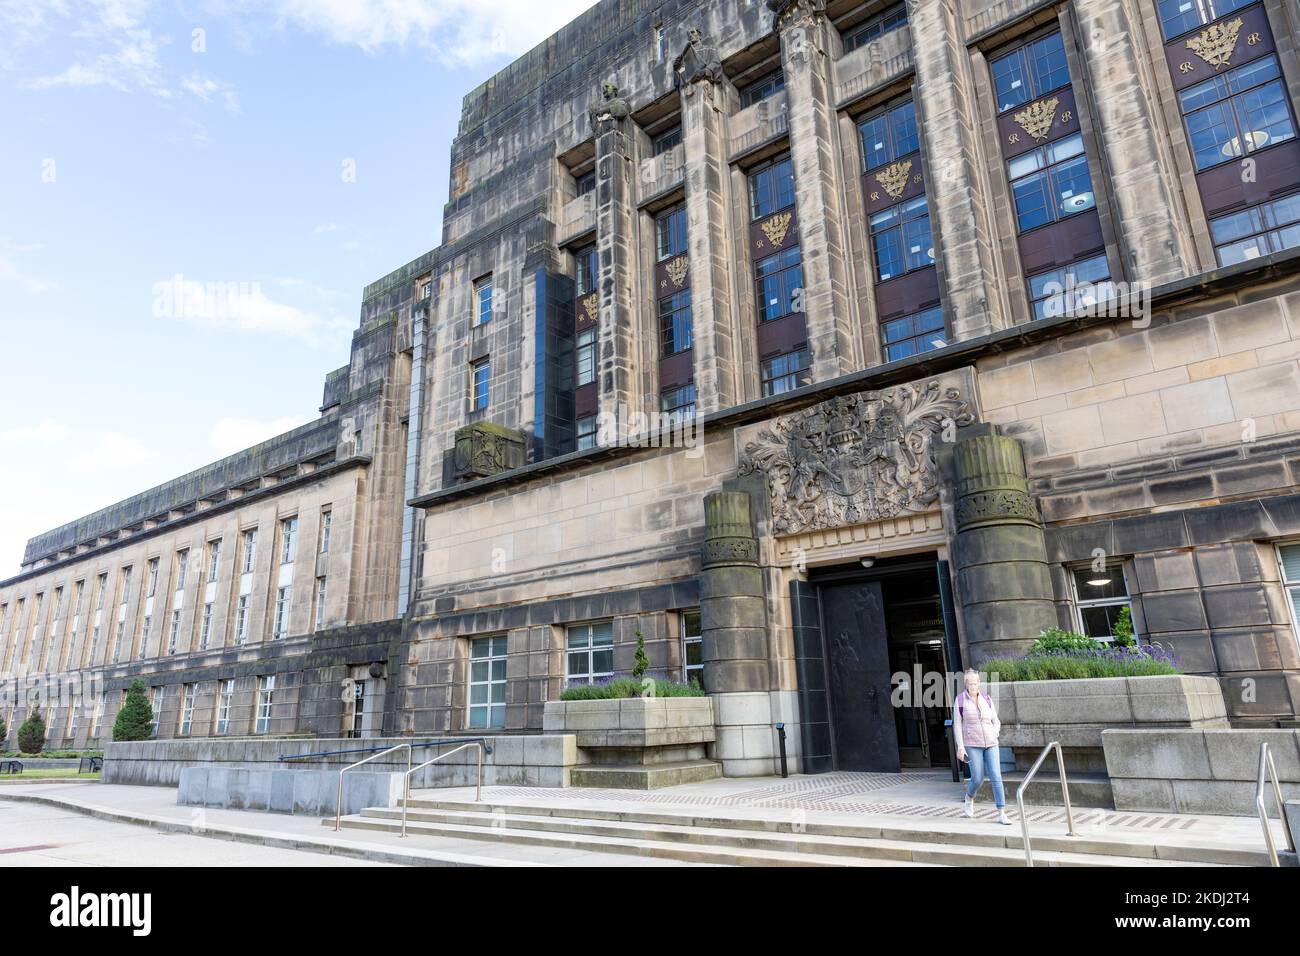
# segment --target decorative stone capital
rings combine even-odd
[[[706,526],[703,559],[704,567],[732,564],[758,564],[758,549],[752,519],[749,493],[742,491],[719,491],[706,496],[704,504]]]
[[[717,83],[722,79],[723,73],[720,55],[716,47],[706,39],[698,28],[692,28],[689,32],[689,41],[686,47],[674,62],[673,67],[676,86],[681,89],[696,83]]]
[[[826,18],[826,0],[767,0],[768,9],[772,11],[774,16],[773,25],[774,30],[778,35],[791,28],[799,26],[810,27]]]
[[[593,135],[599,135],[619,126],[630,114],[630,107],[626,100],[620,97],[618,87],[613,83],[608,81],[602,84],[602,103],[589,109],[589,118]]]
[[[1029,492],[1022,447],[1017,440],[993,432],[959,440],[954,449],[957,499],[955,509],[958,532],[989,524],[1017,524],[1042,525],[1037,505]]]
[[[470,479],[486,477],[523,466],[526,462],[526,446],[524,436],[516,430],[485,422],[479,422],[458,428],[455,434],[453,469],[455,477],[462,479]]]

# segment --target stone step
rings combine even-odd
[[[577,787],[608,788],[646,790],[707,781],[722,778],[721,764],[711,760],[699,760],[652,764],[624,764],[602,765],[591,764],[574,767],[571,772],[571,785]]]
[[[485,811],[417,810],[408,811],[408,831],[535,845],[558,845],[567,848],[603,847],[606,852],[633,852],[701,862],[722,853],[732,865],[763,865],[774,860],[785,866],[793,855],[803,865],[860,865],[886,862],[941,865],[1024,866],[1024,851],[991,834],[978,842],[964,843],[917,839],[917,834],[903,833],[865,837],[852,837],[745,828],[718,828],[686,823],[648,823]],[[1072,841],[1067,851],[1050,848],[1046,838],[1036,841],[1035,862],[1042,865],[1083,866],[1179,865],[1175,862],[1107,853],[1089,853],[1085,843]],[[400,829],[401,808],[373,808],[344,820],[348,826],[389,830]]]
[[[1114,810],[1113,794],[1109,778],[1103,774],[1069,773],[1067,779],[1072,808],[1096,808]],[[1026,791],[1026,805],[1041,806],[1063,806],[1063,802],[1059,778],[1055,773],[1044,768],[1035,778]],[[1026,775],[1019,771],[1011,772],[1003,771],[1005,793],[1008,806],[1014,805],[1016,791]],[[987,783],[981,789],[980,798],[991,798],[991,791]]]
[[[684,828],[694,834],[699,828],[730,833],[794,834],[796,825],[790,820],[756,819],[751,817],[711,815],[704,811],[679,814],[653,811],[527,804],[482,803],[414,796],[409,803],[412,820],[415,812],[445,812],[465,814],[464,821],[489,826],[501,816],[576,821],[579,825],[622,823],[664,828]],[[1265,850],[1242,849],[1187,840],[1174,843],[1169,832],[1163,830],[1161,842],[1140,842],[1090,832],[1074,838],[1062,833],[1043,833],[1043,824],[1034,824],[1030,831],[1037,860],[1040,851],[1120,857],[1132,863],[1161,863],[1242,866],[1268,865]],[[948,829],[901,820],[884,825],[864,825],[807,821],[799,824],[799,833],[806,836],[839,837],[868,841],[884,839],[928,844],[1014,850],[1023,862],[1023,843],[1019,824],[1006,828],[991,824],[987,832],[955,827]],[[400,807],[363,812],[389,814],[400,818]]]

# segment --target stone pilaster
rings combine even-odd
[[[842,203],[849,190],[839,171],[832,56],[837,42],[834,28],[826,17],[824,0],[768,0],[779,38],[789,113],[790,152],[794,174],[804,285],[804,311],[814,381],[824,381],[862,366],[849,271],[845,216]]]
[[[604,102],[590,111],[596,154],[596,205],[599,313],[597,384],[602,412],[610,414],[641,407],[641,396],[636,392],[637,370],[636,357],[638,320],[634,292],[637,260],[635,196],[633,174],[636,162],[635,147],[631,133],[628,103],[619,97],[617,88],[607,82],[603,89]]]
[[[977,666],[992,657],[1022,654],[1043,629],[1057,626],[1043,527],[1036,504],[1029,492],[1022,447],[1017,440],[999,434],[993,426],[975,426],[955,444],[953,459],[955,478],[955,529],[953,553],[967,649],[967,663]]]
[[[928,156],[944,158],[928,171],[927,193],[948,318],[956,341],[967,340],[1009,325],[998,288],[998,274],[984,192],[976,122],[981,109],[975,97],[969,58],[959,27],[963,18],[956,0],[908,0],[916,69],[917,99]]]
[[[1128,0],[1093,0],[1075,7],[1082,49],[1092,82],[1090,104],[1094,110],[1109,172],[1108,186],[1113,202],[1115,226],[1124,254],[1124,267],[1133,278],[1155,285],[1175,280],[1195,271],[1195,254],[1189,229],[1179,229],[1184,202],[1174,187],[1168,135],[1159,110],[1148,93],[1157,86],[1136,44],[1141,32],[1140,18],[1131,15]]]
[[[713,75],[701,71],[691,78],[684,75],[679,79],[685,164],[686,204],[688,225],[694,364],[697,410],[703,414],[738,404],[734,307],[731,291],[733,263],[739,260],[729,238],[733,235],[731,205],[727,199],[727,164],[728,140],[723,87]]]
[[[774,739],[772,726],[765,590],[748,491],[718,491],[705,497],[706,528],[701,577],[701,616],[705,687],[715,702],[716,740],[713,757],[721,761],[727,776],[761,775],[773,772]]]

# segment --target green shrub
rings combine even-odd
[[[653,684],[653,693],[643,694],[643,680],[638,680],[628,677],[616,677],[604,683],[587,685],[577,685],[567,688],[561,692],[560,701],[628,699],[644,696],[651,697],[699,697],[705,694],[695,682],[687,684],[650,678]]]
[[[1135,646],[1137,642],[1134,636],[1131,607],[1126,606],[1121,609],[1115,624],[1113,637],[1117,646],[1127,648]]]
[[[43,719],[38,712],[33,712],[19,728],[18,733],[18,742],[20,751],[26,755],[32,755],[39,754],[45,745],[46,728]]]
[[[153,717],[151,705],[147,697],[144,682],[135,679],[129,688],[126,699],[116,718],[113,729],[113,741],[135,741],[151,739],[153,733]]]
[[[639,628],[636,632],[637,642],[635,650],[634,663],[632,671],[632,677],[639,681],[644,677],[649,668],[649,660],[645,648],[645,639]]]
[[[1175,660],[1166,653],[1150,651],[1144,648],[1133,647],[1095,651],[1062,651],[1040,654],[1031,653],[1023,658],[1001,658],[988,661],[983,666],[985,680],[1005,682],[1170,675],[1181,673]]]
[[[1027,652],[1031,655],[1067,651],[1104,651],[1104,645],[1094,639],[1075,632],[1066,631],[1059,628],[1043,630]]]

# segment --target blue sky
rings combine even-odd
[[[168,4],[139,0],[0,0],[0,449],[0,577],[17,570],[26,538],[316,417],[324,373],[345,363],[364,285],[438,244],[450,149],[463,94],[582,11],[594,0],[223,0]],[[243,283],[247,309],[168,311],[157,291],[179,274],[192,283]]]

